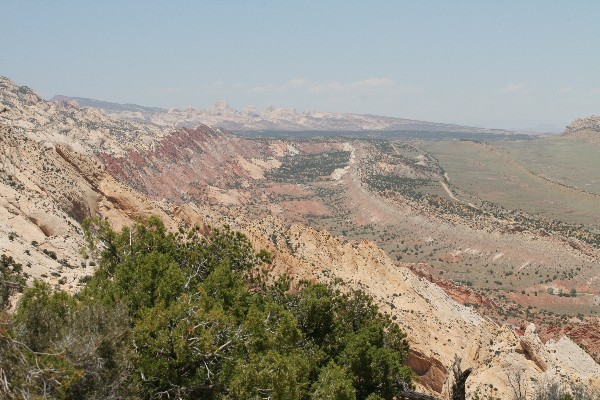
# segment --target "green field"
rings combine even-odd
[[[528,213],[576,225],[580,224],[596,228],[600,226],[600,196],[596,194],[600,189],[598,182],[598,167],[592,167],[600,162],[594,158],[594,149],[586,149],[581,143],[571,144],[548,140],[542,141],[510,142],[489,144],[459,141],[447,142],[424,142],[421,147],[437,158],[442,168],[447,172],[451,185],[484,201],[496,204],[508,210],[522,210]],[[589,187],[588,191],[580,190],[580,187]],[[566,182],[573,182],[568,187]]]
[[[551,139],[497,143],[493,145],[506,151],[509,156],[517,160],[533,172],[556,182],[590,193],[600,194],[600,144],[559,138]]]

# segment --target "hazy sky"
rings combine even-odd
[[[46,98],[60,94],[162,107],[207,107],[217,100],[227,100],[235,109],[250,105],[262,108],[272,105],[298,109],[377,114],[433,121],[502,128],[528,128],[550,123],[560,129],[577,117],[600,113],[600,0],[532,1],[449,1],[418,0],[410,1],[284,1],[3,1],[0,10],[0,74],[33,88]]]

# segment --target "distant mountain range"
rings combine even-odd
[[[510,130],[488,129],[381,116],[311,111],[298,112],[293,109],[270,107],[262,110],[252,107],[247,107],[240,111],[233,109],[224,101],[218,102],[208,109],[167,109],[129,104],[121,104],[96,100],[87,98],[72,97],[59,95],[53,97],[50,101],[76,104],[80,107],[91,107],[104,110],[108,114],[122,119],[155,124],[161,126],[194,128],[200,124],[218,127],[233,131],[397,131],[490,134],[511,134]]]
[[[122,104],[86,98],[57,95],[52,98],[51,101],[56,102],[77,102],[78,106],[85,108],[96,108],[101,109],[108,113],[133,113],[140,112],[146,115],[151,115],[169,111],[165,109],[156,107],[147,107],[134,104]]]

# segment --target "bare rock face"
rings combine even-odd
[[[0,77],[0,109],[7,110],[0,115],[0,123],[13,128],[14,132],[19,132],[34,140],[67,145],[80,152],[89,153],[101,151],[109,153],[122,154],[125,149],[134,145],[139,148],[149,147],[153,140],[163,136],[168,130],[148,124],[143,124],[112,118],[99,109],[89,108],[79,108],[77,103],[66,99],[56,103],[43,100],[28,87],[15,85],[12,81],[4,77]]]
[[[117,229],[131,224],[136,216],[159,214],[167,222],[170,218],[158,207],[149,202],[145,197],[116,181],[106,173],[98,160],[91,156],[75,152],[63,144],[42,143],[0,127],[0,148],[5,157],[0,169],[0,248],[24,266],[24,271],[35,278],[45,278],[51,283],[59,285],[65,289],[74,289],[79,278],[92,273],[93,269],[82,257],[79,251],[84,244],[80,223],[88,216],[101,216],[108,218]]]
[[[600,377],[600,366],[593,360],[591,356],[587,353],[572,340],[568,337],[563,335],[558,341],[548,341],[545,346],[550,353],[554,355],[555,359],[559,361],[562,368],[572,375],[579,376],[585,379],[596,379],[596,382]]]
[[[169,224],[170,218],[161,209],[130,188],[118,182],[106,172],[100,161],[91,154],[95,147],[94,132],[84,128],[100,121],[105,121],[107,126],[120,126],[105,116],[96,119],[96,114],[79,110],[72,104],[66,108],[45,102],[28,88],[16,86],[4,78],[0,78],[0,99],[6,111],[0,113],[0,250],[22,264],[24,271],[32,278],[40,278],[65,290],[74,291],[81,277],[91,274],[94,268],[82,257],[80,250],[84,245],[83,234],[80,224],[85,217],[100,216],[108,218],[116,228],[131,224],[136,216],[158,214]],[[80,142],[78,136],[89,136]],[[75,128],[65,130],[67,124]],[[111,138],[113,145],[119,142]]]
[[[581,118],[577,119],[566,128],[565,134],[574,133],[580,131],[592,131],[596,132],[600,134],[600,116],[588,116],[590,117]]]
[[[544,342],[551,340],[559,340],[564,336],[576,342],[592,356],[597,363],[600,362],[600,325],[595,321],[587,321],[584,323],[579,325],[571,326],[567,325],[547,327],[544,331],[540,333],[540,336]],[[595,305],[600,305],[600,300],[599,302]]]
[[[446,381],[448,376],[448,369],[437,359],[428,357],[418,351],[413,349],[410,353],[406,363],[418,377],[421,384],[436,393],[442,393]]]
[[[525,334],[520,339],[520,345],[525,355],[531,359],[541,371],[546,372],[548,369],[548,365],[550,356],[544,345],[535,333],[535,325],[531,324],[526,328]]]

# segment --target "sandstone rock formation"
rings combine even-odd
[[[169,222],[169,216],[132,189],[118,182],[106,172],[102,163],[91,154],[98,149],[119,153],[131,138],[149,138],[153,128],[114,120],[95,110],[79,110],[73,105],[57,105],[44,101],[28,88],[15,85],[5,78],[0,78],[0,102],[5,110],[0,116],[0,249],[23,265],[24,271],[33,278],[42,278],[64,289],[75,290],[80,278],[93,272],[93,267],[82,257],[80,250],[84,243],[80,223],[85,217],[97,215],[108,218],[118,228],[131,224],[136,216],[157,214]]]
[[[6,109],[4,113],[0,114],[0,123],[12,127],[14,132],[20,132],[34,140],[52,143],[60,143],[69,145],[76,151],[88,153],[95,151],[102,151],[110,153],[122,154],[128,147],[147,148],[153,142],[170,131],[148,124],[141,124],[113,118],[98,109],[90,108],[78,108],[76,102],[61,101],[56,103],[45,101],[29,88],[25,86],[18,86],[8,79],[0,76],[0,109]]]
[[[600,116],[587,116],[589,117],[581,118],[577,119],[566,128],[565,134],[574,133],[574,132],[586,130],[590,131],[594,131],[600,133]]]

